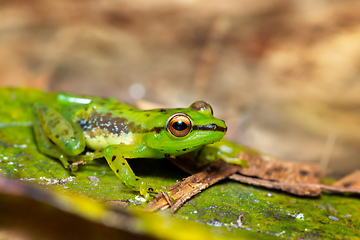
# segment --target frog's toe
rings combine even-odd
[[[145,197],[144,198],[148,200],[150,197],[150,193],[168,193],[171,197],[171,193],[167,191],[168,190],[164,187],[155,187],[149,183],[143,182],[140,187],[140,194]]]
[[[69,171],[72,172],[78,171],[78,165],[69,164],[68,167]]]
[[[147,200],[151,199],[150,198],[150,194],[148,193],[151,191],[148,191],[148,188],[141,187],[139,192],[140,192],[141,195]]]

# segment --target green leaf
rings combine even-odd
[[[275,191],[252,187],[231,181],[224,181],[209,188],[194,197],[174,214],[169,211],[148,213],[141,210],[146,204],[138,193],[122,185],[102,158],[85,165],[79,165],[79,171],[71,173],[63,167],[59,161],[45,156],[38,152],[34,139],[31,124],[31,103],[38,101],[46,101],[44,92],[35,90],[15,90],[1,89],[0,101],[2,105],[0,123],[0,175],[32,185],[40,186],[41,190],[24,191],[20,196],[5,190],[6,186],[0,184],[0,225],[5,226],[12,221],[19,226],[25,227],[29,223],[20,221],[22,218],[32,221],[39,221],[39,225],[29,224],[39,230],[53,222],[61,224],[59,228],[50,228],[54,235],[65,236],[64,229],[66,222],[76,222],[77,227],[68,228],[81,234],[85,239],[97,239],[100,233],[107,232],[111,235],[110,239],[120,236],[145,237],[155,239],[246,239],[250,238],[265,239],[272,239],[278,236],[293,238],[319,238],[346,239],[360,237],[360,200],[351,196],[323,195],[318,198],[301,198]],[[166,160],[152,160],[138,159],[129,161],[135,173],[140,176],[167,187],[187,176],[187,174],[178,169]],[[130,203],[129,209],[111,213],[103,203],[108,200],[122,200]],[[132,224],[121,226],[111,224],[111,216],[119,215],[131,220]],[[33,197],[32,191],[46,192]],[[24,212],[32,212],[32,218]],[[49,209],[50,215],[43,209]]]

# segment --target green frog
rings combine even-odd
[[[135,175],[126,159],[139,158],[171,158],[197,150],[206,145],[220,141],[226,133],[227,128],[223,120],[214,117],[212,107],[204,101],[193,102],[188,108],[166,108],[147,110],[141,110],[125,104],[113,98],[90,97],[61,93],[52,93],[52,99],[56,99],[56,104],[49,105],[37,103],[33,104],[33,124],[35,136],[39,151],[44,154],[60,160],[63,165],[72,171],[76,171],[79,164],[98,158],[105,157],[110,167],[119,179],[127,186],[137,191],[147,199],[150,192],[161,192],[165,190],[148,182]],[[220,158],[228,162],[241,165],[243,162],[220,151],[211,150],[211,160]],[[206,151],[202,150],[201,155],[206,155]]]

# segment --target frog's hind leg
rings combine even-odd
[[[63,165],[71,170],[77,170],[77,166],[73,166],[69,164],[69,157],[76,156],[85,150],[85,139],[83,135],[82,130],[79,125],[77,125],[57,111],[51,108],[36,103],[33,108],[33,117],[35,138],[38,146],[39,151],[46,155],[59,159]]]
[[[42,153],[51,157],[59,159],[65,168],[69,168],[69,163],[67,158],[45,135],[40,123],[37,119],[34,119],[34,125],[33,127],[34,131],[35,139],[37,143],[38,150]]]

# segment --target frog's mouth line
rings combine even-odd
[[[195,130],[212,131],[226,132],[227,131],[227,127],[221,127],[215,124],[210,124],[206,125],[194,125],[192,129]]]

